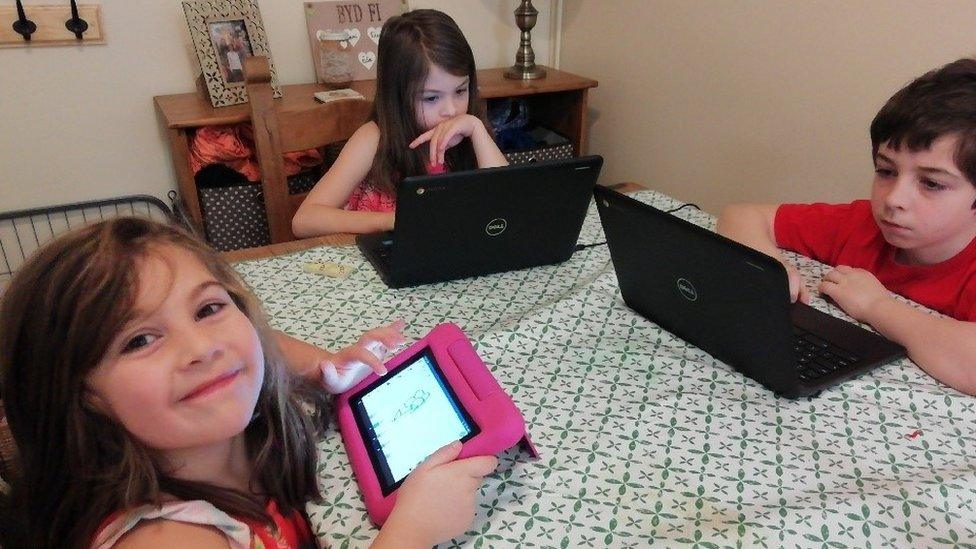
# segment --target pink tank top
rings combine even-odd
[[[390,212],[395,211],[396,205],[396,198],[378,189],[367,181],[363,181],[351,193],[346,205],[345,209],[351,211]],[[444,164],[427,164],[427,173],[430,175],[446,174],[447,170]]]

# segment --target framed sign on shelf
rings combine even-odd
[[[305,14],[313,62],[318,82],[327,81],[328,77],[323,72],[324,68],[320,58],[321,51],[320,42],[325,36],[336,33],[340,33],[346,36],[342,47],[347,50],[351,59],[351,80],[367,80],[376,78],[376,68],[377,48],[383,23],[389,18],[403,13],[408,9],[406,0],[324,0],[305,2]]]
[[[251,55],[268,56],[275,98],[281,95],[263,24],[256,0],[183,0],[182,4],[188,25],[191,39],[200,64],[202,78],[213,107],[233,105],[247,102],[243,65],[244,57]]]

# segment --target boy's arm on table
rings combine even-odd
[[[717,220],[716,231],[727,237],[773,257],[785,266],[788,276],[791,299],[809,303],[810,296],[800,275],[793,265],[786,261],[776,243],[774,228],[775,215],[779,205],[765,204],[734,204],[725,207]]]
[[[820,286],[820,291],[832,298],[842,309],[855,319],[869,324],[886,337],[904,346],[910,358],[929,375],[947,385],[969,395],[976,395],[976,323],[931,315],[895,299],[889,291],[869,271],[839,265],[835,270],[827,274]]]

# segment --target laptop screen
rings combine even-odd
[[[452,280],[566,261],[573,253],[602,163],[602,158],[593,156],[532,164],[453,172],[441,175],[408,177],[398,186],[396,218],[388,265],[379,252],[381,238],[377,235],[361,235],[356,242],[388,286],[400,287]]]

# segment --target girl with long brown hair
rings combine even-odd
[[[0,305],[0,378],[7,415],[17,448],[11,505],[20,529],[14,539],[2,540],[5,546],[64,547],[313,547],[317,544],[303,511],[306,501],[320,497],[316,477],[316,426],[300,401],[347,388],[366,374],[346,375],[365,363],[380,374],[386,370],[372,350],[401,343],[402,322],[368,331],[357,344],[332,354],[270,330],[258,304],[231,267],[207,246],[177,228],[142,219],[120,218],[73,231],[45,247],[20,269],[7,288]],[[495,468],[496,457],[455,460],[461,445],[443,448],[415,470],[400,489],[397,506],[374,545],[426,547],[462,532],[473,516],[474,494],[482,476]]]
[[[383,25],[378,46],[376,91],[371,118],[348,141],[334,164],[309,194],[293,218],[292,228],[296,236],[305,237],[341,232],[363,233],[392,230],[394,222],[396,183],[406,177],[446,171],[457,171],[508,165],[484,121],[482,103],[479,98],[474,58],[469,45],[454,20],[440,11],[424,9],[389,18]]]

